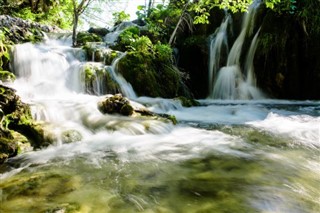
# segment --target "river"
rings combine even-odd
[[[58,42],[51,42],[44,45],[24,44],[16,47],[14,68],[18,78],[11,86],[16,88],[23,101],[30,103],[34,119],[49,123],[53,131],[58,135],[67,130],[75,130],[81,133],[82,140],[72,143],[65,143],[59,137],[56,143],[46,148],[25,153],[10,159],[0,167],[0,211],[5,213],[14,212],[78,212],[85,213],[130,212],[189,213],[212,212],[258,212],[315,213],[320,211],[320,102],[264,99],[256,100],[215,100],[209,99],[199,100],[200,106],[187,108],[182,106],[178,100],[146,97],[137,97],[132,100],[155,112],[175,115],[178,121],[177,125],[148,118],[101,114],[97,108],[97,104],[104,96],[84,94],[81,84],[81,76],[76,72],[83,62],[81,50],[72,49]]]

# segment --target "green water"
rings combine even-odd
[[[183,144],[155,152],[150,148],[139,153],[139,147],[123,150],[114,145],[109,148],[100,148],[93,153],[77,153],[68,158],[61,156],[53,157],[45,163],[36,163],[31,161],[37,154],[23,156],[1,167],[3,171],[13,167],[26,167],[18,173],[10,177],[2,178],[0,185],[1,212],[123,212],[179,212],[183,213],[224,212],[319,212],[320,208],[319,203],[320,193],[319,150],[297,145],[292,145],[289,139],[277,136],[251,128],[240,126],[228,127],[213,130],[200,130],[215,135],[220,135],[228,134],[221,144],[213,150],[201,144],[192,144],[196,150],[197,155],[190,154],[190,144]],[[165,141],[164,136],[151,136],[149,143],[154,143],[158,140]],[[130,140],[148,140],[146,136],[130,136]],[[94,145],[94,140],[82,143],[90,143]],[[179,131],[178,135],[189,129]],[[22,164],[29,161],[30,165]],[[108,147],[108,141],[104,142]]]

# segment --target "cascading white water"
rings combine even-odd
[[[87,125],[95,123],[103,119],[107,123],[116,118],[106,118],[97,109],[98,96],[87,95],[88,87],[86,80],[86,66],[97,66],[99,72],[91,72],[93,81],[90,86],[94,95],[105,95],[104,93],[106,84],[103,72],[109,72],[112,77],[119,85],[122,92],[127,96],[133,98],[136,96],[131,86],[117,71],[117,64],[123,55],[113,61],[112,66],[106,66],[101,63],[85,61],[85,52],[81,49],[75,48],[71,48],[69,42],[48,39],[46,42],[34,45],[29,43],[16,45],[13,51],[13,60],[12,67],[14,72],[17,76],[17,80],[10,86],[14,87],[25,102],[31,104],[33,115],[36,120],[44,121],[53,124],[52,131],[58,138],[68,129],[80,131],[83,136],[88,137],[92,134],[88,131],[83,123]],[[120,120],[114,128],[126,128],[134,133],[141,131],[145,131],[142,124],[137,124],[133,123],[129,120]],[[158,131],[162,131],[163,127],[160,124]]]
[[[122,23],[116,26],[112,29],[111,28],[111,32],[107,34],[106,35],[104,39],[107,45],[115,45],[120,34],[127,28],[133,26],[138,26],[132,22],[122,22]]]
[[[121,57],[116,58],[112,63],[112,65],[108,67],[108,69],[117,82],[120,86],[121,87],[121,91],[123,94],[125,96],[132,99],[136,98],[137,96],[130,83],[129,83],[124,79],[122,75],[117,72],[118,66],[119,61],[127,54],[124,53],[119,56]]]
[[[227,32],[228,25],[230,21],[231,17],[230,15],[227,15],[223,22],[222,21],[221,25],[213,35],[210,43],[209,58],[209,72],[208,76],[209,82],[209,92],[213,91],[214,83],[214,78],[215,78],[221,64],[221,54],[223,50],[224,47],[227,54],[228,53],[228,49]]]
[[[256,83],[253,66],[253,62],[254,56],[257,46],[259,30],[255,35],[251,43],[247,56],[245,63],[245,72],[243,73],[240,68],[241,66],[240,57],[242,53],[242,47],[246,37],[253,31],[253,25],[257,10],[260,4],[260,1],[255,1],[249,8],[248,12],[244,16],[243,20],[242,29],[239,35],[235,41],[232,47],[228,56],[226,66],[221,68],[218,73],[215,77],[213,88],[209,83],[209,98],[220,99],[259,99],[263,98],[262,94],[256,86]],[[215,63],[216,57],[211,57],[212,48],[210,52],[209,64]],[[209,79],[212,79],[213,76],[210,69],[209,72]],[[213,50],[216,52],[220,52],[222,50]],[[222,26],[224,25],[225,21],[223,21]]]
[[[58,137],[57,144],[43,149],[21,154],[0,166],[0,212],[118,212],[239,212],[282,212],[286,213],[299,212],[317,212],[319,191],[319,142],[320,103],[311,101],[296,102],[292,101],[264,100],[237,101],[233,100],[199,100],[202,106],[185,108],[179,101],[158,98],[140,97],[136,100],[155,112],[174,115],[179,122],[176,126],[153,118],[101,114],[97,108],[98,96],[85,94],[80,69],[83,64],[81,51],[67,47],[36,45],[17,46],[13,66],[18,76],[17,80],[13,85],[22,96],[23,101],[30,103],[35,119],[49,122],[57,135],[69,130],[77,131],[83,137],[72,143],[64,142],[63,137]],[[228,85],[242,81],[239,67],[235,65],[225,71]],[[226,98],[230,99],[236,91],[234,86],[229,88]],[[116,73],[116,65],[119,60],[114,61],[112,72]],[[102,85],[96,85],[96,93]]]

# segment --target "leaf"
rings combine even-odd
[[[5,58],[9,60],[10,58],[10,54],[8,52],[4,52],[3,55]]]

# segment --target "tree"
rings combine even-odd
[[[94,0],[81,0],[79,4],[77,1],[78,0],[72,0],[73,6],[73,23],[72,40],[72,45],[75,46],[77,45],[77,29],[79,21],[79,18],[82,13],[83,15],[83,13]]]

